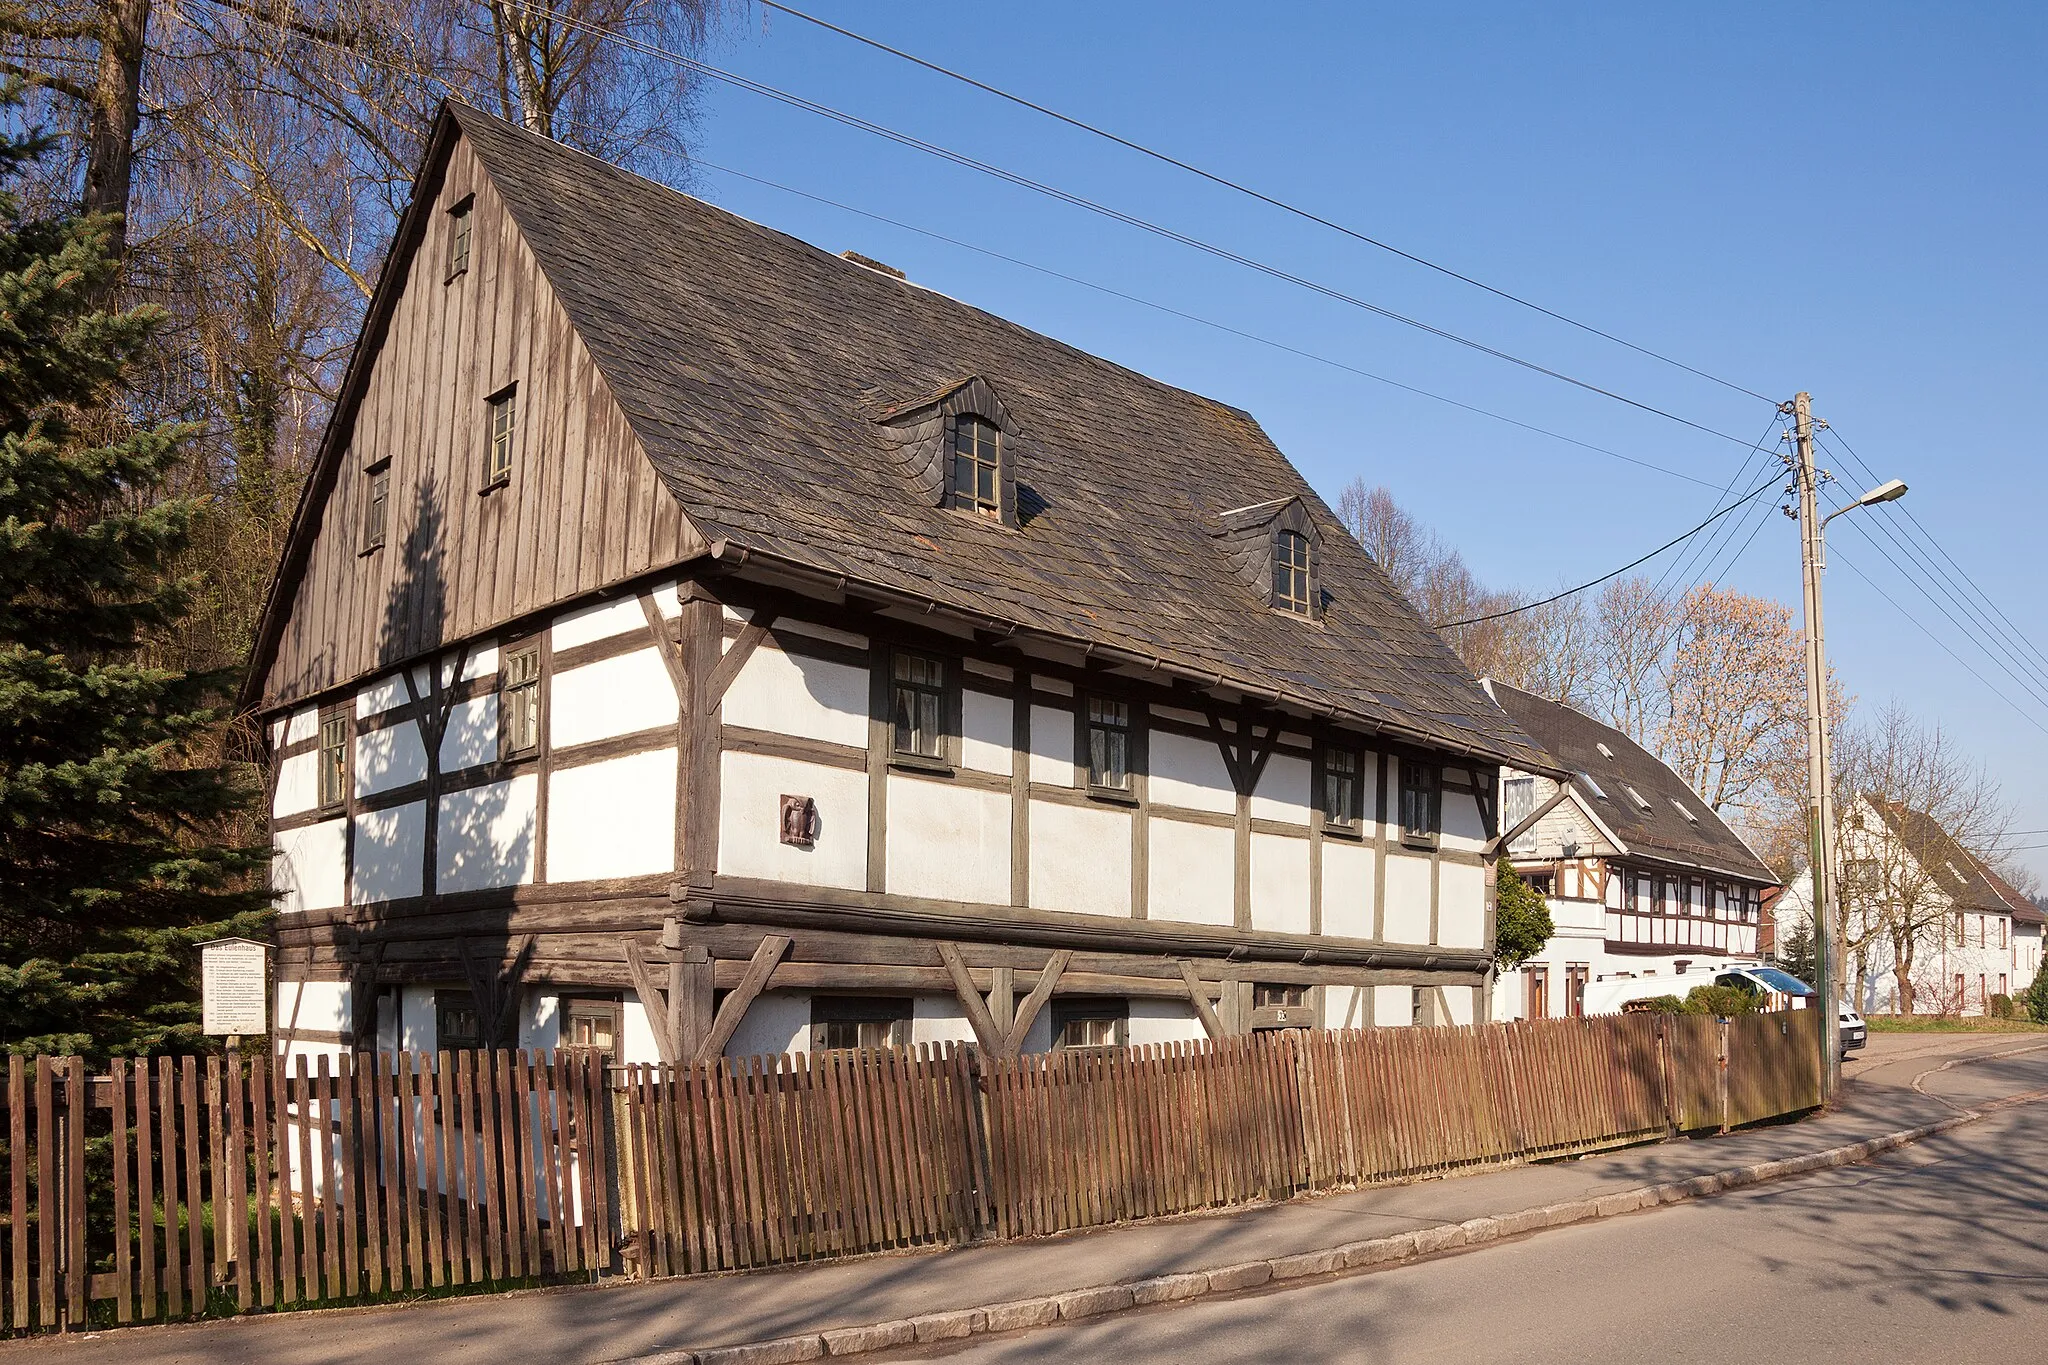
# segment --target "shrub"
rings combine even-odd
[[[1988,998],[1987,1011],[1990,1017],[1998,1019],[2010,1019],[2015,1017],[2013,997],[2002,993],[1994,993]]]
[[[1682,1009],[1684,1013],[1707,1014],[1723,1017],[1758,1013],[1763,998],[1758,994],[1735,986],[1703,985],[1692,989],[1683,1002]]]
[[[2035,1023],[2048,1024],[2048,969],[2038,973],[2023,997],[2027,1015]]]
[[[1685,1003],[1673,994],[1628,1001],[1623,1006],[1623,1013],[1643,1013],[1676,1014],[1685,1012]]]

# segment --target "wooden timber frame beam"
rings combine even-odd
[[[527,933],[504,965],[481,963],[472,950],[470,940],[465,937],[457,941],[458,953],[476,1003],[483,1045],[489,1048],[516,1047],[518,1033],[517,1012],[520,999],[520,986],[536,953],[537,943],[535,935]]]
[[[759,941],[740,980],[712,1014],[711,1006],[714,963],[703,947],[687,947],[668,962],[669,980],[664,988],[637,941],[627,940],[623,949],[629,973],[655,1038],[658,1058],[664,1065],[720,1057],[752,1004],[767,987],[776,968],[792,948],[792,937],[770,933]]]
[[[1070,950],[1054,951],[1030,993],[1017,1005],[1014,1018],[998,1018],[1009,1011],[1001,997],[1009,991],[1011,980],[1007,973],[997,979],[990,999],[983,998],[955,943],[939,942],[936,951],[951,978],[970,1024],[982,1049],[996,1059],[1009,1061],[1020,1055],[1032,1025],[1074,956]]]
[[[1497,834],[1488,840],[1482,850],[1482,857],[1493,857],[1531,829],[1569,796],[1571,789],[1568,783],[1560,783],[1557,791],[1548,799],[1512,828]]]
[[[1208,1038],[1213,1041],[1223,1038],[1227,1031],[1208,998],[1204,984],[1200,979],[1193,963],[1182,959],[1178,965],[1189,999]]]

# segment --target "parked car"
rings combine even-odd
[[[1779,969],[1754,962],[1728,961],[1672,976],[1610,977],[1587,984],[1584,1011],[1590,1015],[1624,1012],[1630,1004],[1668,995],[1684,999],[1692,989],[1706,985],[1730,986],[1767,997],[1766,1008],[1808,1008],[1816,995],[1812,987]]]
[[[1845,1005],[1839,1011],[1842,1056],[1845,1061],[1848,1053],[1865,1047],[1867,1042],[1867,1025],[1858,1011]]]

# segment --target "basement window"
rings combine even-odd
[[[436,1026],[435,1048],[444,1051],[474,1050],[482,1046],[481,1018],[472,992],[468,990],[437,990],[434,994]]]
[[[1072,1049],[1122,1046],[1127,1042],[1128,1002],[1122,999],[1073,997],[1053,1001],[1051,1011],[1052,1048],[1057,1052]]]
[[[811,998],[810,1050],[902,1048],[908,1046],[913,1006],[908,998],[816,995]]]

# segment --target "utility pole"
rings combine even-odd
[[[1822,597],[1824,555],[1809,394],[1801,391],[1786,408],[1794,420],[1794,470],[1801,535],[1805,632],[1809,789],[1809,860],[1818,999],[1822,1014],[1822,1102],[1832,1102],[1840,1083],[1839,971],[1843,954],[1837,944],[1831,778]]]

